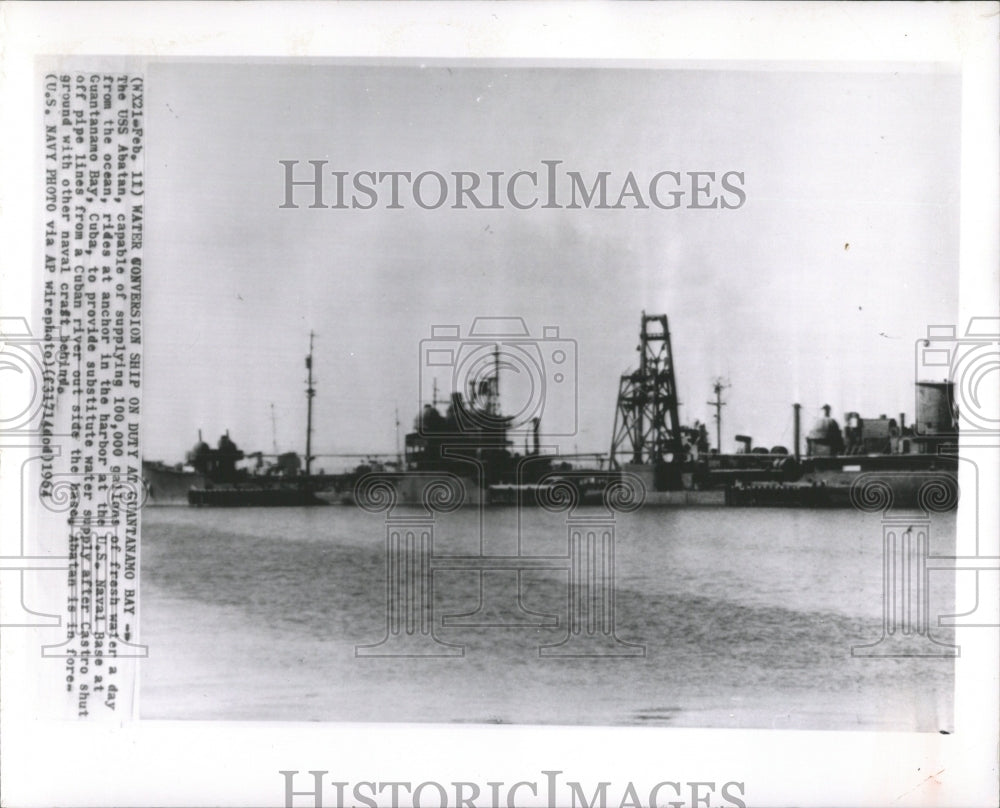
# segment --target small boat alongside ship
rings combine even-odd
[[[621,376],[611,449],[607,455],[554,455],[540,451],[541,417],[515,418],[501,414],[499,345],[495,346],[493,369],[469,384],[468,397],[457,391],[443,404],[435,398],[423,406],[405,440],[405,453],[393,461],[364,463],[343,474],[312,474],[312,407],[315,394],[312,373],[312,337],[308,356],[306,452],[304,462],[294,453],[264,457],[260,452],[245,455],[225,433],[214,450],[199,438],[182,467],[143,462],[150,503],[186,503],[193,506],[307,506],[331,504],[364,504],[362,487],[374,481],[391,490],[393,500],[399,505],[419,505],[449,487],[451,499],[467,505],[544,505],[569,495],[577,505],[605,502],[626,480],[645,506],[852,507],[871,510],[886,502],[898,507],[954,508],[957,502],[958,426],[950,381],[917,381],[917,414],[911,426],[905,416],[864,418],[857,412],[845,413],[843,430],[827,405],[806,436],[804,452],[801,445],[801,407],[793,404],[794,447],[754,447],[750,436],[736,436],[742,451],[726,454],[710,446],[704,424],[681,425],[667,317],[642,313],[639,367]],[[524,440],[524,453],[513,451],[512,432]],[[716,384],[716,428],[719,435],[719,388]],[[249,468],[238,464],[256,456],[257,464]]]

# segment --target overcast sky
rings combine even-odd
[[[551,394],[542,420],[561,432],[576,402],[580,432],[561,441],[565,451],[608,450],[620,373],[635,365],[640,312],[668,314],[684,423],[709,420],[712,380],[726,377],[722,448],[732,451],[734,433],[751,434],[757,443],[792,445],[791,403],[801,401],[808,421],[828,402],[838,418],[851,409],[866,415],[913,413],[914,344],[930,324],[953,323],[957,315],[959,76],[954,73],[624,69],[172,63],[149,66],[143,452],[148,459],[180,460],[201,427],[212,443],[227,427],[241,448],[271,450],[273,402],[278,449],[304,450],[304,364],[310,329],[316,332],[315,450],[319,452],[393,452],[395,407],[406,432],[420,403],[420,343],[439,324],[470,326],[476,316],[522,316],[534,336],[554,325],[578,356],[577,395]],[[312,160],[341,171],[517,171],[554,159],[587,177],[609,170],[615,191],[630,170],[642,181],[661,171],[742,171],[747,202],[735,210],[488,210],[284,209],[283,160]]]

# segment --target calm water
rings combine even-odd
[[[882,632],[882,528],[879,516],[847,511],[712,508],[643,510],[616,518],[616,633],[620,639],[646,646],[645,657],[540,658],[538,646],[558,643],[566,634],[568,574],[561,570],[524,572],[520,600],[529,611],[557,616],[559,625],[506,628],[441,625],[441,616],[475,611],[481,592],[477,570],[439,570],[433,575],[436,637],[465,647],[464,656],[437,658],[356,658],[355,646],[378,642],[386,633],[386,557],[384,517],[345,507],[305,509],[145,509],[142,525],[142,639],[151,649],[141,673],[141,716],[149,718],[353,721],[431,721],[788,728],[882,728],[929,731],[952,728],[953,660],[937,658],[866,659],[852,656],[851,647],[877,640]],[[567,551],[565,517],[538,510],[525,511],[521,526],[514,509],[493,509],[481,515],[468,509],[437,519],[434,558],[451,554],[515,554],[519,532],[524,555],[564,555]],[[931,616],[952,611],[954,593],[951,575],[931,576]],[[516,572],[486,574],[486,587],[506,603],[516,606]],[[950,552],[954,545],[954,518],[940,515],[932,525],[932,552]],[[489,597],[486,623],[504,618]]]

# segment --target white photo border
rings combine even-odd
[[[322,4],[318,3],[180,4],[166,3],[9,3],[2,6],[1,122],[6,142],[2,156],[2,313],[10,315],[33,310],[37,281],[37,218],[28,213],[37,175],[28,156],[37,154],[37,59],[52,55],[113,57],[142,64],[154,59],[253,58],[488,60],[646,61],[761,66],[766,63],[890,65],[936,63],[959,66],[962,76],[962,156],[960,323],[998,303],[998,125],[1000,114],[997,4],[841,3],[686,3],[627,5],[535,3]],[[328,770],[330,780],[538,781],[546,769],[583,782],[744,781],[747,805],[989,805],[997,800],[997,630],[967,628],[956,631],[963,653],[957,661],[954,735],[883,732],[825,732],[572,727],[471,727],[136,721],[117,726],[35,720],[31,703],[16,696],[31,680],[29,655],[9,629],[3,636],[3,777],[6,802],[12,805],[283,805],[285,784],[279,770]],[[968,519],[979,517],[984,554],[997,555],[997,502],[986,497],[980,514],[960,514],[959,537]],[[988,468],[980,491],[999,491],[995,468]],[[10,478],[3,479],[3,505],[11,504]]]

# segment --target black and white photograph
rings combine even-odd
[[[950,575],[931,575],[883,620],[883,535],[913,566],[953,552],[958,459],[941,451],[955,441],[954,394],[941,372],[914,353],[929,325],[955,323],[957,310],[959,77],[950,71],[862,72],[442,64],[164,64],[148,68],[143,460],[150,498],[143,513],[143,639],[173,651],[145,664],[139,714],[149,717],[951,730],[954,645],[926,616],[955,613]],[[234,661],[253,657],[252,677]]]
[[[922,33],[935,12],[850,5],[874,30],[901,37],[897,59],[829,47],[821,58],[770,52],[761,36],[750,58],[661,51],[638,33],[597,54],[505,46],[470,54],[458,48],[367,47],[323,30],[239,54],[228,44],[39,52],[18,89],[32,110],[22,259],[29,265],[22,308],[2,307],[4,365],[27,392],[4,408],[4,587],[5,689],[25,687],[40,716],[19,736],[41,742],[45,722],[109,733],[104,761],[138,760],[116,795],[77,794],[12,775],[22,804],[445,805],[735,806],[774,804],[989,803],[997,769],[966,751],[995,749],[995,662],[998,619],[995,505],[1000,322],[995,255],[996,156],[970,106],[970,82],[991,86],[960,57],[919,56],[904,40],[907,19]],[[357,31],[387,30],[409,44],[418,18],[393,5],[400,27],[367,21]],[[867,760],[868,772],[829,791],[816,778]],[[959,757],[980,768],[951,783],[943,773]],[[230,791],[214,782],[227,768],[250,778]],[[137,781],[176,768],[162,793]],[[61,751],[91,730],[74,729],[53,744]],[[791,24],[765,3],[776,36]],[[695,9],[677,3],[678,22],[691,27]],[[648,12],[651,24],[668,26],[667,9]],[[782,759],[801,773],[781,782]],[[361,4],[333,15],[359,20]]]

